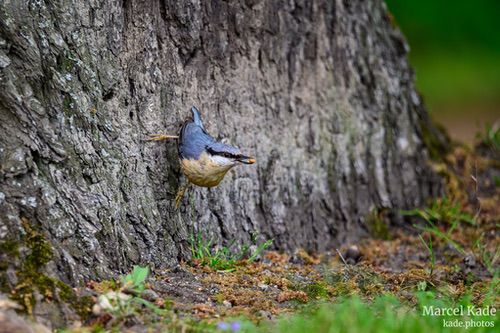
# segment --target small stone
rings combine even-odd
[[[229,300],[224,300],[222,303],[223,306],[229,308],[233,307],[232,306],[231,302],[227,301]]]
[[[0,310],[17,309],[22,309],[22,307],[20,305],[13,301],[7,298],[0,298]]]
[[[254,244],[249,247],[249,252],[247,253],[251,254],[255,253],[257,251],[258,247],[258,246]],[[260,253],[255,257],[254,261],[260,261],[262,258],[261,253]]]
[[[18,315],[13,311],[4,311],[0,310],[0,332],[26,332],[45,333],[49,333],[52,331],[47,327],[38,323],[34,323]]]
[[[96,304],[94,304],[92,308],[92,313],[97,316],[101,314],[102,309],[100,305]]]
[[[268,311],[262,310],[261,309],[258,313],[260,317],[270,320],[272,320],[273,319],[273,315]]]
[[[159,300],[159,295],[154,291],[150,289],[146,289],[141,293],[141,297],[146,300],[151,302],[155,302],[158,298]]]
[[[359,248],[355,245],[351,245],[346,251],[343,256],[344,256],[344,258],[348,264],[354,264],[358,262],[361,257],[361,254]]]
[[[263,291],[267,291],[269,289],[269,285],[265,284],[259,284],[258,287]]]
[[[475,258],[472,254],[468,254],[463,260],[466,267],[471,269],[476,267],[476,262]]]

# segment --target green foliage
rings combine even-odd
[[[433,248],[432,238],[430,236],[428,242],[426,242],[422,236],[423,235],[419,235],[419,238],[429,253],[430,263],[430,275],[432,276],[435,266],[436,262],[436,258]]]
[[[500,125],[499,127],[498,124],[494,126],[489,125],[485,128],[484,132],[481,132],[477,133],[476,137],[480,143],[486,146],[496,150],[500,150]],[[497,180],[494,181],[497,182]]]
[[[145,289],[144,284],[145,281],[149,273],[149,268],[147,267],[134,266],[132,273],[128,274],[124,277],[122,278],[122,282],[124,286],[140,293],[141,292]]]
[[[273,240],[268,240],[258,245],[254,251],[251,251],[251,246],[246,244],[242,245],[240,250],[231,250],[236,241],[232,241],[228,246],[215,246],[212,239],[208,240],[200,234],[196,236],[192,235],[190,239],[192,261],[202,266],[208,266],[214,269],[222,271],[234,271],[239,263],[247,264],[254,262],[260,254],[272,244]],[[253,242],[256,243],[255,237],[252,238]]]
[[[493,277],[500,275],[500,267],[498,267],[497,262],[500,257],[500,248],[495,248],[495,251],[490,251],[483,240],[484,238],[484,232],[476,241],[474,247],[481,261],[484,266]]]
[[[493,52],[500,52],[500,36],[495,33],[498,28],[497,14],[500,10],[500,5],[497,1],[485,0],[477,0],[472,4],[466,0],[455,0],[451,8],[448,2],[428,0],[410,1],[386,0],[388,6],[405,33],[416,46],[423,47],[423,43],[430,47],[463,48],[479,47],[488,49]]]
[[[425,332],[432,333],[489,332],[500,324],[498,316],[485,314],[467,313],[468,306],[472,306],[476,309],[483,309],[493,303],[483,303],[480,307],[471,303],[471,297],[466,296],[456,301],[450,298],[436,296],[434,292],[424,292],[426,286],[424,281],[418,292],[413,295],[415,304],[407,304],[390,295],[377,296],[373,301],[366,301],[356,297],[339,298],[335,303],[326,302],[314,303],[300,307],[298,313],[282,315],[275,320],[256,323],[245,317],[235,319],[225,318],[216,325],[212,322],[200,321],[195,322],[188,318],[179,318],[166,313],[160,316],[160,326],[151,326],[147,331],[178,332],[187,332],[276,333],[297,333],[320,332],[351,333],[363,332],[382,333],[388,332],[415,333]],[[431,315],[427,312],[431,309],[465,309],[464,314],[456,313],[437,315]],[[470,327],[444,327],[444,322],[460,322],[464,325],[474,325]],[[105,330],[95,326],[94,332],[112,332],[121,330]],[[124,317],[116,318],[115,322],[119,323]],[[490,327],[483,327],[486,323]]]
[[[121,277],[121,286],[116,290],[109,291],[99,296],[97,304],[98,310],[110,313],[112,315],[118,320],[134,315],[140,314],[142,305],[158,315],[162,315],[165,314],[166,310],[161,309],[154,304],[142,298],[141,294],[145,289],[145,281],[149,273],[149,268],[147,267],[134,266],[133,271],[125,276]]]
[[[248,263],[254,262],[260,255],[262,252],[272,245],[273,239],[270,239],[259,245],[258,245],[256,250],[252,253],[251,254],[247,260]]]
[[[452,232],[457,228],[459,224],[464,222],[475,226],[475,219],[469,214],[462,211],[459,203],[452,203],[447,197],[433,201],[430,207],[421,209],[419,208],[411,210],[401,211],[401,215],[412,216],[416,216],[422,219],[426,222],[426,225],[414,225],[418,229],[427,232],[436,237],[445,241],[461,253],[464,254],[462,246],[453,240],[451,237]],[[446,231],[442,231],[436,224],[442,224],[446,229]],[[428,251],[432,252],[432,248],[422,239],[428,250]],[[432,246],[432,239],[429,237],[429,244]]]
[[[495,175],[493,177],[494,182],[496,187],[500,187],[500,177]]]
[[[458,53],[452,50],[439,47],[432,48],[427,53],[423,50],[419,54],[410,39],[410,44],[415,52],[410,54],[410,62],[414,67],[417,73],[416,82],[417,86],[424,96],[426,103],[430,108],[431,115],[440,113],[447,116],[460,115],[471,110],[467,107],[473,104],[480,107],[476,109],[479,115],[483,112],[482,108],[487,108],[491,104],[495,105],[500,87],[500,66],[498,66],[498,58],[500,53],[495,54],[481,49],[471,49]]]
[[[455,308],[461,305],[465,308],[471,304],[469,298],[464,298],[457,303],[449,299],[438,299],[432,292],[419,292],[417,296],[418,302],[416,310],[402,303],[392,296],[382,296],[369,303],[363,301],[357,297],[344,299],[334,304],[325,304],[316,309],[281,318],[275,322],[271,322],[258,326],[248,322],[242,322],[242,332],[254,333],[263,332],[284,332],[288,333],[323,332],[349,333],[364,332],[395,332],[416,333],[425,332],[429,333],[438,332],[488,332],[492,328],[477,327],[469,328],[443,327],[443,321],[456,320],[464,322],[486,322],[497,327],[499,323],[496,316],[474,316],[468,317],[459,315],[455,316],[451,315],[438,316],[424,315],[424,308],[435,307]]]
[[[463,212],[459,203],[454,203],[446,197],[432,201],[431,206],[421,209],[417,208],[412,210],[401,211],[402,214],[408,216],[417,216],[433,224],[442,223],[450,226],[451,231],[457,227],[459,223],[464,222],[474,225],[475,221],[471,215],[465,212]]]
[[[497,14],[500,10],[500,2],[488,0],[477,0],[472,3],[465,0],[454,1],[452,7],[445,1],[422,0],[415,1],[387,0],[388,7],[407,38],[411,47],[410,62],[415,66],[417,74],[417,85],[426,98],[426,102],[438,112],[444,104],[449,103],[459,106],[464,101],[480,104],[490,100],[497,104],[500,85],[500,67],[497,62],[500,55],[500,36],[497,32],[498,28]],[[453,108],[455,115],[457,110]]]

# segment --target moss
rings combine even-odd
[[[342,297],[349,296],[357,294],[359,294],[359,290],[357,285],[355,281],[351,280],[350,280],[346,282],[340,282],[333,286],[332,291],[333,296],[338,297]]]
[[[222,293],[216,293],[216,294],[212,296],[212,299],[218,304],[222,304],[226,298],[224,294]]]
[[[63,112],[68,116],[73,114],[74,112],[74,108],[75,106],[73,98],[68,94],[67,93],[64,97],[63,104]]]
[[[79,297],[70,286],[55,278],[50,277],[43,273],[43,270],[46,265],[53,257],[53,252],[50,243],[46,241],[43,235],[34,228],[26,218],[22,218],[21,222],[25,232],[19,241],[12,240],[0,243],[0,249],[2,254],[7,256],[0,266],[0,281],[5,293],[9,293],[11,298],[24,307],[24,312],[32,315],[36,300],[35,297],[36,292],[43,296],[46,301],[61,301],[70,305],[83,320],[91,313],[92,301],[90,297]],[[18,281],[16,285],[10,288],[4,273],[9,266],[13,267],[17,266],[16,275]],[[25,249],[29,252],[23,259],[19,249]],[[19,265],[14,265],[17,260],[21,261]]]
[[[309,298],[313,299],[328,298],[329,294],[329,290],[327,285],[321,282],[316,282],[318,283],[313,283],[306,286],[303,291],[305,291],[309,297]]]
[[[62,54],[57,58],[58,68],[62,73],[66,72],[68,73],[73,71],[75,67],[76,63],[73,59],[72,60],[69,54]]]
[[[7,241],[0,242],[0,253],[10,256],[18,256],[19,254],[19,243],[18,241],[10,240],[5,240]]]
[[[81,297],[75,294],[74,290],[69,286],[61,281],[56,279],[51,279],[55,286],[59,291],[59,295],[62,301],[69,304],[76,312],[79,316],[83,319],[87,318],[91,313],[94,302],[90,296]]]
[[[377,274],[373,274],[368,271],[363,270],[357,275],[356,279],[357,285],[359,289],[363,294],[368,295],[380,295],[383,291],[384,285]]]
[[[11,298],[23,305],[25,310],[28,314],[32,314],[33,309],[36,301],[34,295],[37,291],[46,301],[50,301],[54,300],[63,302],[70,305],[81,318],[87,318],[90,314],[93,303],[91,297],[81,297],[77,296],[72,288],[61,281],[36,271],[22,270],[18,272],[19,283],[11,293]]]
[[[21,219],[25,234],[21,240],[23,247],[28,248],[29,252],[22,261],[21,267],[16,273],[19,282],[11,292],[11,297],[24,306],[27,313],[31,314],[35,303],[34,294],[35,290],[39,291],[44,297],[52,298],[53,292],[52,284],[45,275],[41,274],[40,270],[50,261],[53,255],[50,245],[41,234],[34,230],[26,218]]]
[[[373,237],[381,239],[386,240],[390,239],[389,227],[388,223],[385,218],[386,209],[373,209],[367,216],[365,220],[366,226]]]
[[[19,242],[14,240],[8,240],[0,242],[0,271],[2,271],[8,268],[9,264],[9,259],[18,257],[19,255]]]
[[[429,153],[430,158],[435,161],[443,161],[444,157],[450,150],[450,140],[447,134],[445,129],[440,125],[436,124],[430,124],[424,121],[420,121],[420,126],[422,135],[422,139]]]
[[[25,270],[33,271],[33,270],[37,271],[44,267],[53,257],[53,253],[50,245],[44,238],[41,234],[33,230],[27,219],[22,219],[22,225],[26,232],[26,237],[25,242],[27,246],[31,251],[26,257],[24,262]]]

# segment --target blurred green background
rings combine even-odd
[[[389,9],[410,44],[410,61],[416,71],[417,85],[424,98],[429,111],[432,117],[447,128],[452,137],[472,145],[476,133],[484,130],[486,124],[492,124],[500,118],[500,0],[457,0],[453,1],[435,0],[386,0]]]

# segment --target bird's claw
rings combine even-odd
[[[183,198],[186,191],[189,186],[189,182],[188,184],[180,187],[177,192],[175,200],[175,208],[178,209],[179,209],[181,203]]]
[[[178,139],[178,136],[176,135],[158,134],[151,134],[147,140],[148,141],[162,141],[172,139]]]

